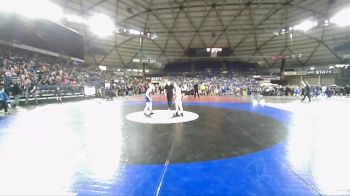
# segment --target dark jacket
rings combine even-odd
[[[21,93],[21,89],[19,85],[19,84],[16,83],[12,86],[11,91],[11,92],[13,96],[20,95]]]
[[[308,94],[310,94],[311,90],[310,86],[308,85],[306,85],[305,89],[305,93]]]

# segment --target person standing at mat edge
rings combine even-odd
[[[10,103],[10,99],[6,93],[4,87],[2,86],[0,86],[0,105],[3,109],[4,107],[5,113],[5,114],[9,114],[8,109],[8,104]]]
[[[194,86],[194,98],[196,98],[196,94],[197,95],[199,99],[199,87],[198,83],[195,83]]]
[[[147,117],[151,117],[152,114],[154,114],[152,110],[152,102],[151,93],[155,90],[155,86],[151,83],[150,83],[148,88],[146,92],[145,99],[146,105],[144,109],[144,115]]]
[[[176,83],[177,82],[174,82],[175,94],[175,104],[176,112],[174,116],[177,117],[181,117],[179,116],[183,117],[184,116],[183,113],[182,99],[183,97],[181,89]]]
[[[302,81],[303,86],[305,87],[304,96],[302,100],[301,99],[302,103],[304,101],[307,96],[309,100],[310,103],[311,101],[311,89],[310,84],[306,81],[307,82]]]
[[[170,81],[167,81],[165,87],[167,99],[168,106],[168,110],[171,110],[171,107],[173,99],[173,92],[174,88],[173,84],[170,83]]]

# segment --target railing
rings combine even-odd
[[[38,85],[36,90],[34,92],[30,92],[30,90],[24,90],[19,96],[19,102],[21,103],[25,102],[25,103],[33,101],[46,100],[50,100],[58,98],[56,97],[67,98],[90,97],[95,97],[95,92],[91,93],[92,92],[86,93],[85,92],[85,88],[86,90],[87,86],[82,86],[60,85]],[[11,100],[15,100],[14,96],[10,95]]]

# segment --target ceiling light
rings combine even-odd
[[[1,0],[0,3],[0,11],[3,12],[13,12],[16,6],[15,7],[15,2],[12,0]]]
[[[69,22],[76,23],[87,23],[87,20],[79,16],[70,14],[66,14],[64,18]]]
[[[303,21],[303,22],[299,24],[294,26],[293,29],[296,30],[303,31],[307,31],[317,26],[317,22],[315,21],[313,21],[309,19],[310,20]]]
[[[103,37],[111,35],[116,29],[116,28],[112,19],[109,17],[103,14],[98,14],[93,16],[88,20],[88,24],[89,26],[91,31],[95,34],[101,37]]]
[[[101,71],[106,71],[107,69],[107,67],[102,65],[100,65],[98,66]]]
[[[340,26],[349,26],[350,24],[349,18],[350,16],[350,8],[347,8],[339,12],[330,19],[331,22],[336,24]]]
[[[151,39],[155,39],[159,37],[155,34],[152,34],[151,37]]]
[[[64,16],[62,8],[56,4],[55,4],[48,0],[25,1],[23,1],[25,0],[1,0],[0,3],[0,11],[9,12],[13,12],[31,19],[39,19],[37,18],[45,19],[53,21],[57,21],[60,20]]]
[[[140,35],[140,31],[132,29],[129,29],[129,33],[135,35]]]

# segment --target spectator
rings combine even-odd
[[[21,91],[20,84],[20,80],[18,79],[16,79],[12,86],[11,91],[11,93],[14,97],[14,105],[15,107],[19,105],[19,99],[22,92]]]
[[[307,96],[309,100],[310,103],[311,101],[311,91],[310,84],[306,81],[307,82],[302,82],[305,87],[304,98],[300,101],[304,101]]]
[[[4,86],[0,86],[0,105],[4,110],[6,115],[7,114],[9,113],[8,110],[8,105],[10,102],[10,100],[4,89]]]

